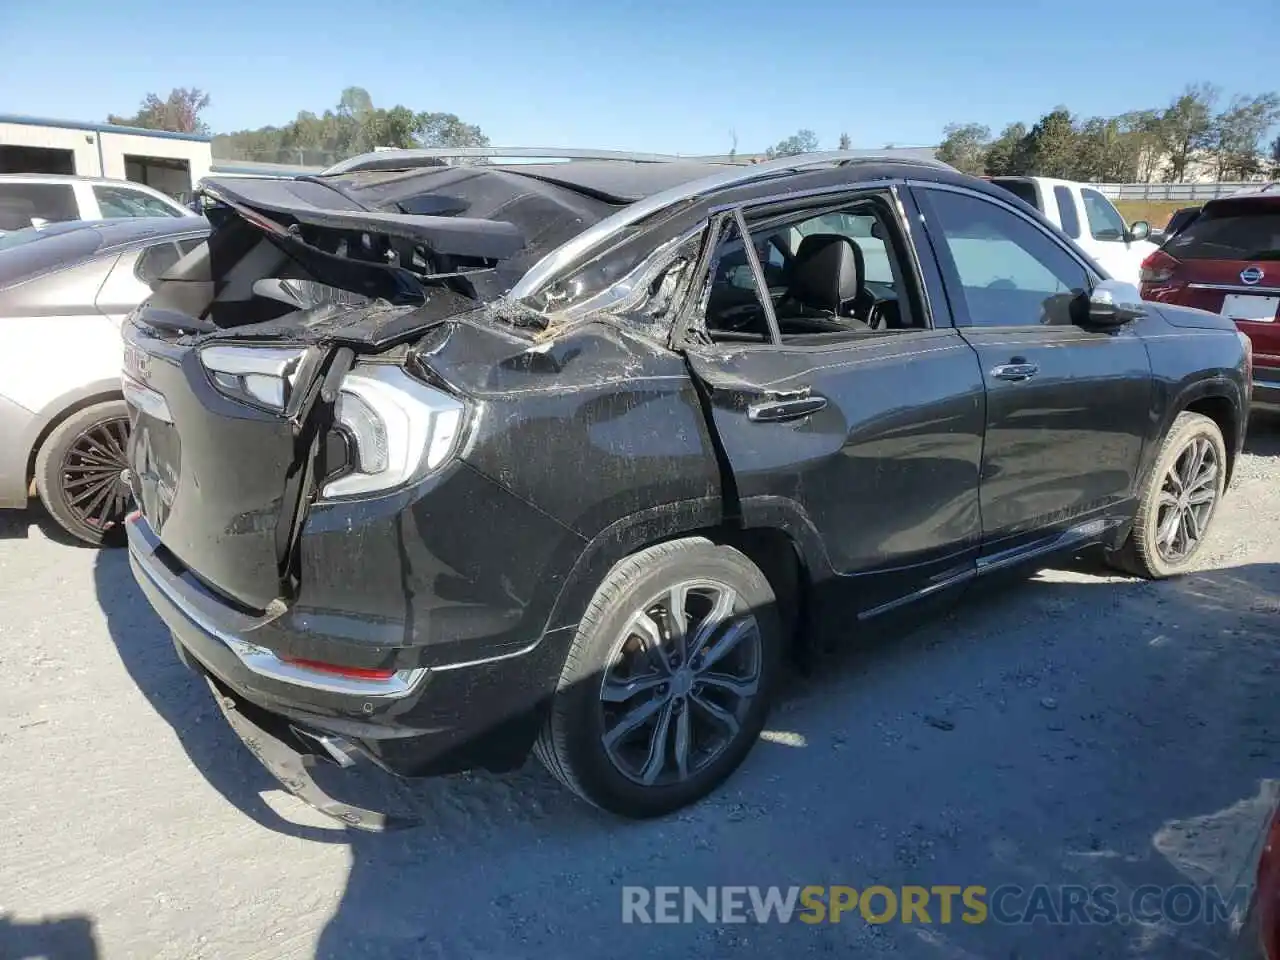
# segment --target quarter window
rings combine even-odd
[[[1081,193],[1091,234],[1094,239],[1108,241],[1122,241],[1128,231],[1123,219],[1107,198],[1095,190],[1083,189]]]
[[[1072,239],[1078,239],[1081,235],[1080,224],[1073,194],[1067,186],[1058,185],[1054,187],[1054,194],[1058,209],[1060,222],[1065,233]]]
[[[150,287],[162,276],[164,272],[177,263],[181,256],[179,249],[173,242],[164,242],[146,248],[139,257],[135,269],[136,278]]]
[[[973,326],[1009,326],[1071,323],[1071,303],[1091,285],[1087,270],[1046,232],[1034,224],[991,201],[950,191],[932,190],[928,192],[931,228],[945,249],[943,264],[949,287],[958,287],[965,321]]]

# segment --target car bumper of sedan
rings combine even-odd
[[[30,452],[29,438],[37,415],[5,397],[0,395],[0,508],[20,508],[26,506],[28,498],[28,478],[27,471]]]
[[[552,651],[560,645],[551,633],[518,653],[461,663],[382,670],[336,666],[332,641],[304,636],[289,637],[289,655],[281,654],[278,629],[271,633],[273,647],[262,644],[264,619],[233,606],[180,566],[157,539],[144,518],[135,513],[126,524],[131,566],[143,593],[170,630],[183,662],[210,678],[229,721],[275,775],[281,774],[251,741],[264,733],[302,753],[340,762],[360,754],[398,776],[428,776],[481,767],[501,771],[519,766],[531,747],[555,673]],[[413,657],[402,648],[392,658],[399,664]],[[241,719],[259,733],[247,736]]]

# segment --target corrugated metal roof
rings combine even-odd
[[[150,137],[160,139],[169,139],[208,143],[212,141],[212,136],[140,128],[104,123],[84,122],[19,115],[0,114],[0,123],[41,127],[46,127]]]

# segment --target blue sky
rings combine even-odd
[[[1,112],[80,120],[131,113],[146,92],[196,85],[212,94],[207,120],[217,132],[289,121],[301,108],[319,112],[335,103],[344,86],[363,85],[378,105],[453,112],[481,126],[495,144],[590,147],[696,153],[727,152],[735,129],[740,152],[752,152],[807,126],[829,147],[847,130],[855,147],[936,143],[948,121],[977,121],[996,129],[1012,119],[1033,120],[1061,102],[1082,116],[1164,104],[1188,81],[1208,80],[1233,93],[1280,88],[1280,72],[1265,47],[1280,35],[1278,0],[1237,0],[1223,9],[1188,0],[1035,2],[964,0],[758,0],[610,2],[606,0],[217,0],[197,5],[174,0],[0,0]]]

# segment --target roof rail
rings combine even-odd
[[[319,176],[328,176],[367,170],[389,170],[438,165],[447,159],[503,159],[508,158],[562,160],[596,160],[653,163],[689,159],[672,155],[605,150],[519,147],[454,147],[450,148],[432,148],[382,149],[356,156],[340,162],[322,171]]]
[[[1255,196],[1280,190],[1280,181],[1261,181],[1247,184],[1226,195],[1212,198],[1218,199]]]
[[[854,163],[871,162],[901,163],[953,171],[953,167],[939,161],[857,151],[835,151],[785,157],[754,164],[731,166],[701,178],[684,183],[644,198],[599,221],[547,254],[527,271],[509,292],[508,297],[513,300],[527,299],[540,290],[562,271],[580,260],[619,231],[670,206],[711,192],[745,184],[775,175],[825,166],[841,166]]]

